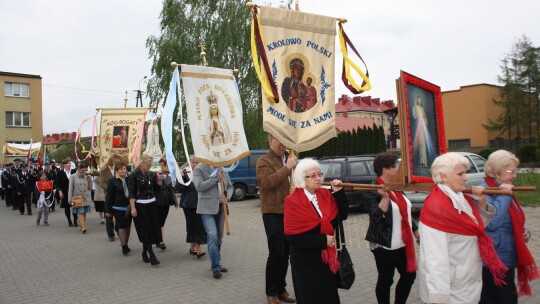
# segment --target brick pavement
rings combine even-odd
[[[69,228],[62,209],[50,214],[49,227],[35,225],[35,210],[33,216],[21,215],[10,208],[0,207],[0,303],[137,303],[266,303],[264,292],[264,271],[267,252],[265,235],[257,199],[230,203],[231,213],[230,219],[232,235],[226,236],[222,250],[223,264],[231,270],[224,275],[222,280],[214,280],[211,275],[209,257],[198,259],[188,253],[189,246],[185,242],[185,223],[182,209],[172,209],[166,224],[165,242],[168,248],[165,252],[156,251],[161,264],[154,268],[142,262],[140,256],[142,248],[133,229],[130,245],[132,252],[127,258],[122,255],[118,240],[112,243],[107,240],[104,225],[100,225],[98,214],[94,212],[88,215],[88,234],[82,235],[77,228]],[[367,227],[367,215],[353,211],[346,223],[347,240],[357,274],[357,280],[350,291],[340,290],[342,303],[376,303],[374,292],[376,273],[373,257],[364,238]],[[540,258],[540,208],[527,208],[528,224],[533,236],[530,247],[536,258]],[[520,303],[540,303],[540,283],[536,280],[533,284],[534,297],[520,299]],[[419,303],[417,283],[415,283],[408,303]],[[288,279],[289,291],[293,291],[289,272]]]

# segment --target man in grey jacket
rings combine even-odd
[[[222,172],[216,168],[203,163],[200,163],[193,171],[193,179],[194,185],[198,193],[198,199],[197,214],[200,214],[202,219],[204,228],[207,235],[207,245],[209,254],[211,261],[211,268],[214,279],[220,279],[223,272],[229,271],[221,265],[221,258],[220,251],[222,242],[224,225],[224,211],[222,202],[227,203],[233,192],[233,186],[227,173]],[[222,197],[220,186],[220,181],[223,181],[224,189],[224,193]]]

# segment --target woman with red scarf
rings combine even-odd
[[[435,185],[425,201],[420,216],[419,232],[421,240],[419,254],[419,268],[418,272],[420,297],[424,303],[479,303],[482,286],[482,261],[496,279],[497,284],[501,284],[507,268],[497,256],[491,239],[485,232],[484,227],[488,224],[496,209],[486,201],[486,195],[481,195],[483,187],[473,187],[473,196],[463,194],[467,180],[466,172],[470,164],[465,157],[457,153],[450,152],[437,157],[432,164],[431,172]],[[478,201],[472,201],[471,197]]]
[[[400,275],[395,292],[395,304],[406,303],[416,276],[417,265],[414,246],[413,235],[419,240],[416,222],[412,221],[411,212],[411,202],[399,191],[389,191],[379,190],[375,192],[365,192],[364,201],[370,216],[369,227],[365,239],[370,242],[370,248],[375,258],[378,273],[378,277],[375,291],[378,303],[390,303],[390,290],[396,268]],[[389,152],[377,154],[373,162],[374,169],[377,176],[376,183],[383,185],[389,183],[396,178],[398,171],[397,163],[398,157]]]
[[[493,240],[497,255],[509,269],[504,278],[505,284],[499,286],[495,284],[493,276],[485,266],[483,269],[483,285],[480,303],[518,303],[518,295],[531,295],[529,281],[539,277],[537,266],[526,244],[530,237],[530,232],[524,228],[525,220],[524,212],[515,196],[505,195],[487,195],[487,201],[496,207],[496,211],[491,222],[486,228],[486,232]],[[497,150],[490,155],[485,166],[486,177],[483,186],[490,187],[499,187],[505,190],[511,190],[519,162],[515,155],[505,150]],[[515,271],[517,267],[519,292],[516,288],[515,279]]]
[[[348,215],[348,201],[341,187],[335,186],[342,181],[336,180],[331,181],[333,193],[326,189],[320,187],[323,180],[323,174],[317,161],[310,159],[304,159],[297,164],[294,174],[294,183],[297,187],[293,193],[286,197],[284,205],[284,230],[287,241],[290,247],[290,258],[293,282],[296,299],[298,304],[324,303],[329,304],[341,303],[337,289],[336,273],[338,269],[338,265],[334,230],[339,220],[345,220]]]

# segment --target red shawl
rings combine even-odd
[[[407,203],[402,193],[398,191],[389,191],[388,193],[391,200],[397,204],[401,217],[401,225],[402,239],[405,245],[407,261],[407,272],[415,272],[417,269],[417,264],[415,255],[415,251],[411,227],[409,223],[409,217],[408,212]],[[376,181],[379,185],[384,185],[384,181],[377,176]],[[391,206],[388,207],[391,208]]]
[[[465,197],[470,206],[478,224],[467,214],[463,212],[458,212],[453,205],[452,201],[436,184],[431,192],[425,200],[424,205],[421,211],[420,220],[423,224],[435,229],[449,233],[471,236],[477,236],[477,241],[481,258],[493,275],[495,284],[499,286],[505,284],[503,279],[508,268],[504,264],[497,255],[493,245],[493,240],[485,233],[483,221],[476,206],[468,196]]]
[[[520,204],[514,194],[513,196],[513,204],[510,205],[508,209],[512,224],[517,256],[517,271],[518,277],[519,295],[530,295],[532,294],[529,281],[540,278],[537,266],[523,238],[525,219],[525,215]],[[486,176],[485,181],[489,187],[497,187],[499,186],[495,180]]]
[[[337,215],[338,209],[337,204],[334,199],[329,190],[324,188],[320,188],[315,191],[319,207],[323,216],[320,217],[313,205],[306,196],[303,188],[297,188],[294,192],[286,197],[284,207],[284,233],[287,235],[294,235],[303,233],[311,230],[320,224],[320,233],[324,235],[334,235],[334,229],[331,222]],[[334,246],[322,250],[322,261],[329,265],[330,269],[333,273],[337,272],[339,264],[338,265],[336,247]]]

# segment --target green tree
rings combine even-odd
[[[508,140],[517,140],[515,144],[519,145],[522,138],[526,138],[530,141],[535,139],[540,131],[540,111],[539,107],[540,77],[540,53],[539,48],[533,46],[529,39],[525,35],[515,43],[511,51],[501,62],[501,73],[498,77],[498,80],[501,85],[500,94],[500,99],[495,99],[492,101],[494,105],[503,108],[503,111],[495,120],[489,119],[487,124],[483,125],[488,131],[495,131],[502,135],[504,134]]]
[[[207,62],[211,66],[229,69],[238,68],[236,76],[239,90],[243,105],[243,120],[248,144],[251,149],[267,148],[267,141],[262,126],[262,114],[260,104],[260,85],[252,64],[250,45],[250,28],[251,12],[244,1],[214,0],[203,1],[193,0],[164,0],[160,18],[160,34],[156,36],[149,36],[146,43],[152,63],[151,71],[152,75],[147,86],[147,91],[152,105],[158,106],[164,103],[164,99],[168,91],[171,75],[171,62],[190,64],[201,64],[199,44],[204,43]],[[175,140],[175,150],[181,150],[180,140]],[[291,1],[285,4],[282,0],[281,6],[290,5]],[[177,121],[177,125],[182,122]]]

